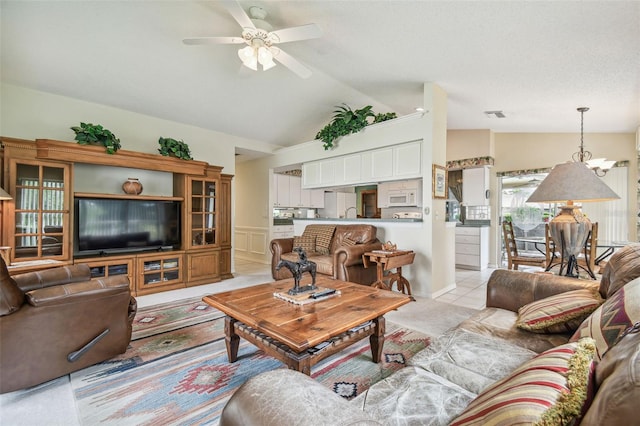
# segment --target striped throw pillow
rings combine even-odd
[[[583,337],[590,337],[594,339],[596,344],[598,360],[601,360],[604,355],[616,342],[622,333],[628,328],[640,320],[640,277],[629,282],[610,297],[584,321],[575,332],[569,341],[575,341]]]
[[[504,425],[525,424],[568,425],[579,419],[590,403],[594,368],[595,346],[593,339],[586,338],[576,342],[568,343],[546,351],[521,365],[507,377],[495,383],[478,395],[456,419],[449,426],[476,425]]]
[[[599,293],[597,288],[592,289],[581,289],[562,293],[538,300],[523,306],[519,309],[516,324],[518,328],[537,333],[563,333],[574,332],[586,318],[604,302]]]

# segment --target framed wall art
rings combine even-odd
[[[447,177],[447,172],[445,167],[433,164],[432,188],[433,198],[436,199],[446,199],[448,194]]]

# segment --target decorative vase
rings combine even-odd
[[[137,178],[128,178],[128,180],[123,183],[122,187],[123,191],[127,194],[133,195],[137,195],[141,194],[143,190],[143,186],[142,185]]]

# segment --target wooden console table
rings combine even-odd
[[[413,263],[416,254],[411,250],[392,250],[388,251],[382,250],[374,250],[376,251],[367,252],[362,255],[364,267],[368,267],[372,261],[377,265],[377,280],[371,286],[375,288],[381,288],[387,290],[392,290],[393,284],[395,282],[399,291],[410,296],[412,301],[416,301],[412,295],[410,284],[406,278],[402,276],[402,267]]]

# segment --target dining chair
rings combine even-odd
[[[536,266],[544,268],[547,266],[547,260],[546,256],[538,255],[522,255],[518,253],[513,226],[511,222],[507,221],[503,221],[502,226],[504,238],[505,248],[507,255],[508,264],[507,268],[509,269],[518,270],[518,266]]]

